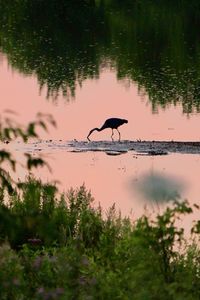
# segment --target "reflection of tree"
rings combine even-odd
[[[95,8],[93,1],[59,1],[59,6],[57,1],[12,1],[12,4],[1,3],[1,8],[4,12],[4,17],[1,21],[1,45],[2,51],[6,52],[11,65],[26,74],[36,74],[41,88],[47,85],[48,91],[48,96],[57,97],[60,91],[67,96],[74,94],[77,83],[81,84],[84,79],[97,77],[99,73],[99,67],[103,54],[100,45],[105,44],[104,38],[105,24],[102,19],[101,7]]]
[[[199,63],[200,63],[199,57],[200,53],[199,48],[199,33],[197,24],[200,16],[194,4],[199,5],[197,1],[192,1],[193,5],[185,1],[143,1],[137,2],[125,1],[123,3],[116,0],[111,9],[115,9],[118,13],[113,14],[110,18],[112,33],[112,37],[116,47],[113,52],[113,59],[116,63],[118,72],[118,78],[122,78],[127,77],[138,82],[140,87],[145,89],[152,103],[153,110],[156,110],[157,105],[165,106],[169,103],[173,103],[182,102],[183,108],[185,112],[190,112],[195,108],[200,111],[199,101],[200,97],[199,83],[200,83]],[[126,23],[126,27],[121,25]]]
[[[81,84],[84,79],[98,77],[101,64],[108,61],[116,67],[118,79],[128,78],[138,82],[139,88],[146,91],[152,104],[152,109],[156,110],[158,105],[164,107],[169,103],[182,103],[184,112],[190,112],[194,109],[200,111],[200,92],[199,85],[200,81],[199,60],[200,53],[199,46],[199,40],[200,34],[198,30],[200,18],[199,10],[200,6],[197,0],[162,1],[100,0],[58,1],[53,0],[47,1],[6,1],[0,0],[0,6],[2,18],[0,22],[1,51],[6,52],[11,65],[26,74],[36,74],[41,88],[48,86],[48,97],[55,97],[61,92],[67,96],[74,95],[77,83]]]

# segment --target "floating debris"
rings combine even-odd
[[[164,150],[157,149],[155,150],[149,150],[147,153],[147,155],[151,156],[162,155],[167,155],[168,153],[168,152]]]
[[[116,156],[119,155],[129,152],[127,151],[114,151],[110,150],[112,151],[106,151],[105,153],[108,155]]]

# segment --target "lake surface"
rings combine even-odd
[[[119,1],[82,1],[83,8],[78,20],[76,3],[70,2],[52,13],[54,0],[48,7],[37,7],[38,3],[30,6],[16,4],[11,8],[8,3],[0,6],[4,14],[1,26],[0,92],[1,98],[0,111],[11,109],[18,113],[15,117],[22,124],[34,119],[37,112],[51,113],[57,122],[57,129],[49,128],[49,135],[41,131],[40,136],[46,147],[39,149],[33,145],[28,150],[34,154],[40,153],[45,156],[53,171],[52,175],[45,169],[40,170],[35,174],[45,180],[58,180],[60,191],[85,184],[91,191],[96,203],[99,203],[106,209],[116,202],[116,208],[121,210],[124,215],[132,212],[134,216],[140,216],[144,211],[145,204],[151,210],[158,209],[173,199],[187,199],[192,203],[199,203],[200,154],[171,154],[163,156],[152,156],[140,155],[130,152],[115,156],[100,152],[92,151],[80,153],[69,152],[63,147],[48,147],[48,143],[62,144],[70,140],[85,141],[90,129],[101,126],[107,118],[114,117],[126,118],[129,122],[120,127],[122,140],[200,141],[200,117],[199,113],[200,93],[200,50],[198,44],[199,33],[197,29],[200,16],[192,4],[157,3],[133,4],[126,0],[121,6]],[[111,130],[107,129],[101,132],[94,132],[90,138],[94,141],[110,141]],[[21,143],[13,143],[14,154],[20,160],[24,147]],[[19,169],[15,178],[22,178],[26,175],[25,170]],[[116,131],[114,138],[116,141],[118,136]],[[42,8],[45,14],[38,13]]]

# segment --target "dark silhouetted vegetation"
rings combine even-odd
[[[193,212],[187,203],[178,203],[158,216],[153,220],[145,216],[132,223],[130,219],[117,215],[113,206],[103,218],[101,207],[93,208],[91,195],[85,190],[84,186],[76,190],[72,190],[66,195],[59,195],[56,191],[56,187],[49,184],[44,184],[30,177],[29,180],[21,186],[21,192],[10,196],[9,201],[4,202],[2,197],[0,205],[0,238],[1,242],[0,251],[0,287],[1,299],[119,299],[200,299],[200,276],[199,249],[194,241],[189,247],[184,239],[184,229],[176,226],[176,222],[181,216]],[[192,229],[198,231],[198,225]]]
[[[99,66],[102,61],[102,53],[101,48],[106,42],[107,37],[103,34],[107,31],[105,27],[101,9],[97,9],[92,1],[52,1],[15,1],[6,3],[2,1],[0,3],[0,10],[4,17],[1,20],[1,45],[2,51],[8,54],[9,65],[28,75],[32,74],[36,74],[39,82],[40,88],[47,87],[47,97],[51,97],[56,98],[60,93],[67,97],[74,95],[77,84],[81,84],[84,79],[89,78],[96,78],[99,74]]]
[[[16,138],[20,138],[25,142],[30,138],[38,138],[37,128],[47,129],[46,123],[56,124],[51,116],[39,114],[36,120],[24,127],[7,117],[0,120],[0,140],[2,144],[0,152],[0,300],[54,300],[128,299],[141,300],[200,300],[200,253],[199,246],[200,220],[191,229],[191,235],[185,241],[184,226],[180,226],[180,219],[193,212],[193,208],[186,202],[176,202],[163,212],[152,218],[145,215],[134,222],[116,213],[114,205],[105,215],[100,207],[94,208],[92,195],[83,186],[76,190],[71,189],[67,194],[60,194],[55,184],[45,183],[30,176],[25,182],[14,182],[8,170],[8,164],[14,173],[17,164],[6,144]],[[184,111],[188,113],[195,109],[199,110],[199,5],[197,1],[140,1],[88,0],[64,1],[22,0],[0,1],[0,50],[6,54],[10,65],[24,74],[37,76],[40,88],[47,87],[47,96],[55,98],[60,92],[69,97],[74,95],[77,84],[81,84],[85,79],[98,77],[102,66],[111,66],[116,68],[118,79],[128,78],[138,83],[139,89],[147,91],[154,110],[159,105],[165,106],[169,103],[182,103]],[[43,166],[45,162],[39,157],[33,157],[25,153],[27,171],[34,167]]]
[[[111,0],[103,1],[44,1],[0,1],[0,9],[2,17],[0,23],[0,46],[2,51],[7,54],[9,65],[28,75],[33,74],[37,76],[40,88],[47,87],[47,97],[56,98],[60,93],[67,97],[74,96],[77,84],[81,84],[86,78],[98,78],[102,66],[111,66],[116,69],[118,80],[127,78],[138,83],[139,89],[147,93],[152,104],[152,108],[155,112],[158,105],[164,107],[169,103],[173,104],[182,103],[184,112],[190,113],[194,110],[199,111],[199,85],[200,81],[199,66],[199,40],[200,6],[198,1],[152,1],[148,0],[142,1],[115,1]]]
[[[25,142],[32,138],[38,138],[38,129],[41,128],[47,132],[47,125],[52,124],[55,128],[56,124],[55,121],[51,115],[47,114],[38,113],[35,121],[30,122],[27,126],[23,126],[14,120],[14,111],[8,110],[1,114],[0,119],[0,140],[1,144],[0,155],[0,195],[6,189],[9,194],[14,193],[14,187],[18,183],[14,182],[14,181],[10,175],[10,171],[15,172],[17,167],[19,163],[15,158],[15,157],[10,149],[5,146],[10,143],[9,142],[18,138]],[[36,168],[40,166],[46,166],[50,169],[47,163],[39,156],[33,157],[29,153],[25,153],[25,163],[24,167],[29,171],[33,168]]]

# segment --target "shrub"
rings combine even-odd
[[[193,211],[186,202],[176,204],[152,220],[144,216],[133,222],[128,218],[122,218],[120,214],[116,214],[114,205],[106,216],[102,214],[101,208],[93,208],[92,203],[93,199],[83,186],[75,190],[71,189],[67,195],[58,193],[55,186],[42,183],[31,177],[26,183],[21,184],[21,190],[10,196],[9,202],[1,201],[0,218],[8,221],[6,226],[1,223],[0,234],[2,245],[0,249],[0,287],[1,299],[92,299],[165,299],[200,299],[200,274],[199,249],[196,242],[189,246],[184,239],[184,230],[176,226],[176,222],[180,216]],[[182,252],[178,251],[182,245]],[[12,288],[6,288],[12,284]]]

